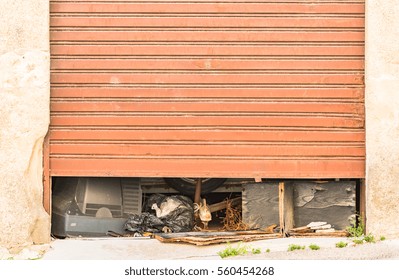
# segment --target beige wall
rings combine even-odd
[[[42,150],[43,140],[47,132],[49,121],[49,0],[0,0],[0,129],[0,247],[15,248],[34,243],[49,242],[50,232],[50,226],[49,217],[44,210],[42,204],[43,185],[42,180]]]
[[[33,243],[48,242],[50,225],[48,216],[42,208],[42,146],[49,122],[49,0],[0,0],[0,93],[1,99],[0,118],[0,246],[11,248]],[[376,235],[384,235],[388,237],[399,237],[399,12],[398,0],[367,0],[366,25],[366,143],[367,147],[366,180],[366,213],[368,231]]]
[[[366,208],[367,230],[376,235],[383,235],[389,237],[399,237],[399,2],[395,0],[368,0],[366,14],[366,146]]]

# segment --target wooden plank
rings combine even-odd
[[[176,99],[185,98],[211,98],[215,100],[222,98],[239,98],[246,100],[254,98],[287,99],[318,99],[321,101],[334,98],[339,99],[355,99],[362,102],[364,95],[363,88],[327,87],[316,88],[306,87],[292,87],[285,85],[281,88],[276,87],[256,88],[251,87],[247,88],[236,88],[232,87],[220,88],[203,88],[187,87],[183,88],[171,87],[162,87],[164,88],[150,87],[143,88],[135,87],[68,87],[56,87],[53,85],[51,89],[51,94],[52,98],[138,98]]]
[[[356,200],[355,183],[354,181],[339,181],[335,182],[331,181],[324,183],[294,181],[295,189],[295,207],[302,207],[312,209],[321,209],[332,206],[355,207]],[[331,222],[324,220],[326,219],[318,218],[327,223]],[[314,222],[314,220],[309,222]]]
[[[307,226],[301,226],[303,227],[299,227],[290,229],[289,234],[290,235],[292,235],[294,233],[306,233],[315,232],[312,230]]]
[[[171,59],[172,58],[157,59],[149,58],[141,59],[135,58],[93,59],[81,59],[77,58],[69,59],[54,57],[51,62],[51,69],[56,70],[66,70],[71,69],[78,70],[364,70],[364,61],[361,59],[338,59],[334,60],[318,59],[309,59],[305,60],[293,59],[256,59],[232,58],[228,59],[208,58],[185,58],[181,59],[177,58]]]
[[[210,177],[227,178],[283,178],[287,179],[292,178],[364,178],[364,174],[365,166],[364,159],[331,158],[309,159],[296,159],[291,160],[271,159],[243,159],[237,158],[233,160],[230,158],[210,157],[206,158],[194,157],[188,157],[162,158],[158,157],[126,158],[120,157],[116,158],[108,157],[59,157],[51,156],[50,160],[51,172],[52,176],[105,176],[136,177],[201,177],[206,178]],[[320,161],[324,162],[320,167]]]
[[[357,201],[358,203],[356,209],[359,209],[359,214],[361,219],[365,226],[365,231],[367,234],[367,228],[366,201],[366,190],[367,192],[366,184],[366,180],[364,179],[360,179],[358,185],[359,190],[357,191],[357,195],[359,196]]]
[[[226,209],[227,205],[227,201],[225,199],[224,201],[217,203],[216,203],[209,205],[209,208],[211,213],[216,212],[221,210]],[[242,203],[242,199],[241,197],[237,197],[230,200],[232,206],[236,206],[241,204]]]
[[[294,212],[293,185],[288,183],[283,182],[279,182],[279,212],[280,228],[280,232],[284,238],[285,237],[288,236],[288,232],[294,227]]]
[[[111,85],[126,84],[148,84],[157,85],[161,84],[204,85],[220,85],[224,84],[231,85],[241,84],[250,85],[279,84],[290,85],[294,84],[301,85],[315,84],[330,85],[335,85],[339,84],[346,85],[364,85],[363,74],[359,73],[345,73],[341,74],[329,73],[283,73],[277,74],[269,73],[265,74],[251,73],[192,73],[165,73],[163,72],[157,73],[82,73],[78,74],[74,73],[57,73],[53,72],[51,75],[51,84],[104,84]]]
[[[342,56],[364,56],[364,44],[347,43],[344,45],[307,45],[299,44],[294,47],[291,45],[272,45],[268,44],[256,45],[218,45],[204,44],[198,45],[190,44],[186,45],[150,44],[124,44],[120,43],[116,44],[111,42],[107,44],[102,44],[90,42],[82,43],[76,42],[72,45],[60,43],[55,45],[53,41],[49,49],[52,56],[57,55],[83,55],[87,56],[91,55],[112,56],[161,56],[205,56],[209,57],[218,56],[249,56],[253,57],[264,56]]]
[[[280,234],[284,237],[285,237],[284,224],[285,220],[284,205],[284,190],[285,192],[284,186],[284,182],[279,182],[278,188],[279,196],[279,203],[278,201],[279,209],[279,218]]]
[[[234,27],[239,28],[267,28],[276,27],[280,28],[285,27],[285,28],[292,27],[298,28],[302,27],[323,28],[364,28],[364,18],[332,17],[321,16],[309,17],[274,17],[270,16],[258,17],[239,16],[233,17],[216,16],[212,17],[176,16],[167,16],[159,17],[155,16],[147,17],[139,16],[120,17],[122,16],[104,17],[99,16],[85,17],[81,16],[69,17],[53,15],[50,19],[50,25],[53,27],[119,27],[154,27],[163,28],[167,27],[190,28],[207,28],[211,27],[220,28]]]
[[[302,226],[311,222],[318,221],[323,221],[331,224],[334,229],[338,230],[342,230],[349,226],[351,218],[356,212],[356,200],[355,181],[345,181],[321,183],[295,181],[295,210],[296,214],[295,218],[295,222],[298,226]]]
[[[277,182],[266,182],[260,183],[244,184],[242,194],[242,214],[243,222],[252,228],[262,228],[262,229],[274,224],[279,224],[278,213],[278,186]]]
[[[294,188],[293,184],[287,182],[283,185],[284,189],[283,195],[284,194],[283,200],[284,202],[283,206],[284,220],[284,224],[283,231],[284,229],[284,234],[287,235],[290,230],[295,227],[294,214]]]
[[[122,14],[127,13],[148,14],[168,13],[211,14],[222,14],[226,13],[237,14],[244,14],[248,13],[257,14],[290,13],[297,14],[316,14],[320,13],[324,14],[328,13],[335,14],[357,14],[364,15],[365,8],[363,3],[313,3],[254,3],[254,2],[242,4],[243,3],[198,3],[177,3],[173,1],[169,3],[120,3],[117,5],[113,3],[50,3],[50,10],[52,14],[57,13],[115,13]]]
[[[262,101],[252,102],[248,101],[244,102],[234,102],[226,100],[221,101],[205,102],[182,101],[148,102],[104,101],[92,101],[88,100],[80,101],[74,101],[69,100],[65,101],[55,101],[51,102],[51,111],[54,112],[142,112],[212,112],[218,113],[223,112],[250,112],[301,113],[329,113],[364,114],[364,103],[357,103],[329,102],[327,106],[326,103],[316,102],[278,102],[274,101],[266,102]]]
[[[50,42],[62,41],[83,42],[87,41],[105,42],[109,41],[116,42],[118,41],[123,42],[364,42],[364,31],[318,31],[308,30],[304,31],[300,30],[294,31],[228,31],[214,31],[216,30],[198,31],[171,31],[167,29],[153,31],[145,30],[136,31],[126,30],[117,31],[105,30],[103,31],[99,29],[95,32],[91,31],[70,31],[58,30],[54,31],[50,30]]]

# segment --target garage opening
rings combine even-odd
[[[269,180],[257,183],[252,180],[238,179],[228,179],[212,190],[207,190],[201,194],[202,207],[205,201],[209,217],[205,218],[196,215],[195,194],[188,189],[185,194],[178,190],[181,186],[173,186],[163,178],[152,178],[54,177],[53,181],[52,210],[52,233],[56,238],[75,237],[154,237],[154,234],[185,232],[200,232],[204,233],[254,231],[258,234],[271,234],[271,237],[296,236],[307,233],[330,235],[344,234],[346,228],[356,222],[356,217],[360,210],[358,200],[359,182],[355,180],[286,180],[282,184],[281,180]],[[305,227],[314,222],[320,223],[318,231]],[[280,194],[282,185],[286,194]],[[282,209],[282,202],[287,209]],[[187,217],[193,219],[187,222]],[[302,228],[302,233],[296,230]]]

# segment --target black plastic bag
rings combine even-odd
[[[165,226],[163,222],[158,218],[154,215],[149,213],[143,213],[141,214],[134,214],[130,215],[128,220],[125,224],[125,230],[129,230],[128,231],[141,233],[146,232],[161,232],[163,227]]]
[[[141,233],[146,232],[151,232],[155,233],[162,232],[184,232],[192,230],[194,223],[194,215],[193,202],[187,197],[179,195],[166,196],[161,194],[155,194],[150,196],[143,206],[143,214],[138,214],[130,215],[125,225],[125,230]]]

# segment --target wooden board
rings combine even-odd
[[[337,230],[344,230],[351,222],[356,212],[356,200],[355,181],[325,181],[328,183],[318,183],[313,181],[287,180],[283,185],[276,182],[264,183],[245,184],[243,189],[243,221],[254,227],[264,228],[273,224],[283,225],[282,230],[285,228],[284,234],[288,232],[290,228],[305,226],[312,222],[325,221]]]
[[[322,184],[307,182],[294,181],[295,191],[295,225],[299,227],[304,226],[311,222],[318,221],[324,221],[330,224],[337,230],[342,230],[349,226],[356,212],[356,185],[355,181],[350,181],[330,182]]]
[[[243,222],[248,225],[252,228],[265,228],[273,224],[280,224],[279,217],[279,195],[278,182],[260,183],[247,184],[243,185],[242,200],[242,212]]]
[[[293,197],[294,191],[293,184],[290,182],[279,182],[279,210],[280,228],[280,232],[284,237],[288,235],[289,230],[294,227],[294,195]]]

